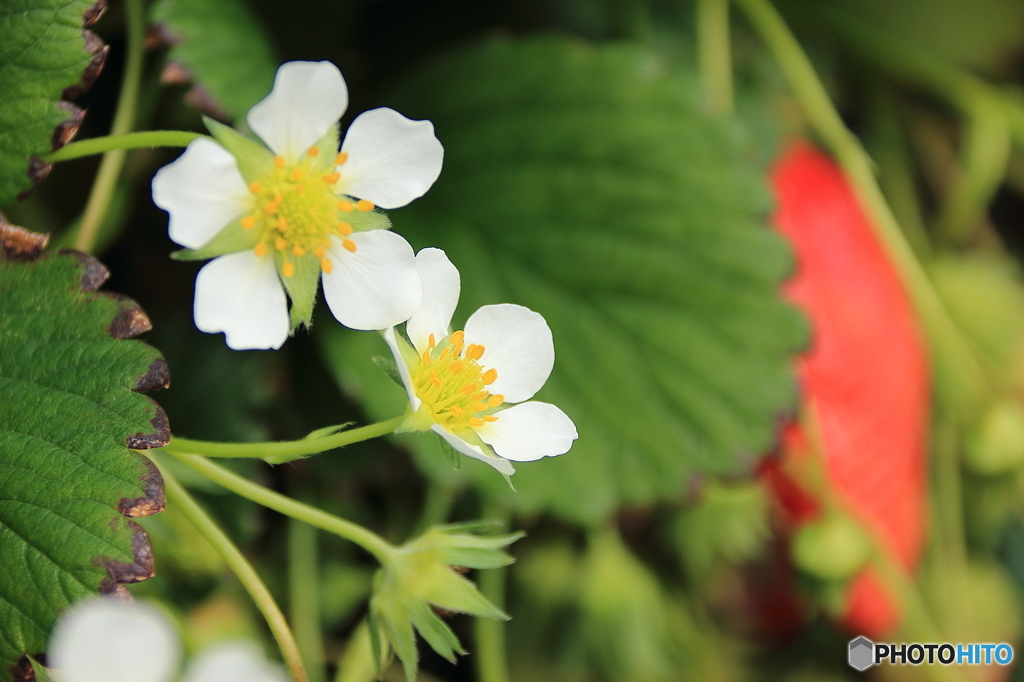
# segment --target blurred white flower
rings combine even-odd
[[[167,682],[174,677],[179,667],[181,648],[176,631],[165,615],[150,605],[138,602],[132,604],[97,598],[79,603],[64,613],[51,635],[47,661],[61,682]]]
[[[215,258],[200,271],[196,284],[195,319],[199,329],[212,333],[224,331],[230,348],[279,348],[297,325],[310,323],[315,296],[322,273],[326,303],[340,323],[355,329],[383,329],[407,319],[419,303],[420,291],[412,249],[402,237],[389,231],[387,219],[374,208],[396,209],[425,194],[440,173],[444,153],[429,121],[413,121],[386,107],[366,112],[355,118],[338,150],[337,122],[348,105],[347,87],[340,71],[330,62],[288,62],[279,68],[272,92],[248,112],[247,123],[267,147],[218,123],[206,122],[217,142],[205,137],[193,141],[179,159],[159,171],[153,181],[153,202],[170,213],[170,238],[193,252],[180,258]],[[286,296],[293,302],[290,316]]]
[[[167,616],[153,606],[137,601],[130,603],[97,597],[80,603],[67,610],[54,628],[49,644],[48,663],[56,682],[168,682],[176,678],[180,663],[181,647],[177,631]],[[183,682],[288,682],[283,669],[267,661],[254,642],[232,641],[216,644],[201,651],[188,666]]]
[[[415,257],[423,289],[422,301],[405,326],[406,337],[391,327],[384,334],[393,352],[411,401],[412,413],[401,427],[407,430],[433,430],[463,454],[485,461],[507,476],[515,471],[510,461],[530,461],[566,453],[578,435],[572,420],[561,410],[552,404],[528,400],[543,386],[554,366],[554,347],[550,330],[542,315],[516,304],[484,305],[469,317],[464,330],[449,333],[449,325],[460,295],[460,276],[442,250],[427,248]]]

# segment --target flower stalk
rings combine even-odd
[[[168,147],[184,147],[203,135],[186,131],[162,131],[144,131],[110,135],[72,142],[44,157],[43,160],[48,163],[56,163],[113,151],[143,148]]]

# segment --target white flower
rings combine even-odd
[[[403,425],[406,430],[433,430],[460,452],[490,464],[507,476],[515,471],[510,461],[530,461],[566,453],[578,435],[572,420],[555,405],[529,400],[546,382],[555,362],[551,331],[541,315],[522,306],[507,304],[482,306],[468,320],[464,329],[449,334],[449,325],[460,295],[460,275],[442,250],[429,248],[420,251],[415,260],[424,290],[421,304],[405,325],[406,338],[390,327],[383,335],[391,347],[410,398],[412,413]]]
[[[181,648],[175,627],[162,612],[143,602],[126,603],[114,600],[97,598],[84,601],[69,609],[58,622],[50,639],[48,661],[56,682],[167,682],[176,677],[181,657]],[[279,667],[268,663],[254,642],[234,641],[216,644],[203,650],[189,665],[183,682],[287,682],[287,677]]]
[[[198,328],[209,333],[224,332],[231,348],[279,348],[297,325],[310,323],[321,272],[327,304],[340,323],[355,329],[383,329],[407,319],[420,302],[420,289],[412,249],[402,237],[389,231],[387,218],[374,208],[396,209],[423,195],[440,174],[443,152],[429,121],[413,121],[386,107],[365,112],[352,121],[339,152],[337,122],[348,105],[347,87],[340,71],[330,62],[288,62],[279,68],[272,92],[248,112],[247,123],[267,146],[212,121],[206,122],[217,142],[204,136],[192,142],[179,159],[159,171],[153,181],[154,202],[170,214],[170,238],[190,250],[177,255],[185,260],[217,257],[201,270],[196,282],[195,318]]]
[[[60,682],[166,682],[174,677],[179,667],[181,650],[177,634],[166,616],[152,606],[138,602],[131,604],[98,598],[82,602],[69,609],[58,622],[51,637],[47,659],[49,667],[55,670]]]

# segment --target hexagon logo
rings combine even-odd
[[[874,664],[874,654],[873,656],[874,643],[862,635],[849,642],[848,657],[848,662],[851,667],[859,671],[863,671],[870,667]]]

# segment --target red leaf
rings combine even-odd
[[[929,420],[930,389],[926,351],[909,298],[841,170],[828,157],[805,143],[796,143],[776,163],[770,175],[779,201],[774,225],[790,239],[797,255],[798,273],[785,287],[789,298],[809,315],[814,332],[812,347],[797,362],[807,411],[818,420],[829,486],[841,505],[860,519],[903,566],[912,571],[922,552],[926,521],[926,431]],[[852,580],[844,622],[855,631],[875,636],[890,632],[900,621],[896,606],[866,570]],[[812,514],[780,471],[807,449],[793,445],[801,440],[791,434],[784,442],[783,459],[767,478],[795,524],[805,522]]]

